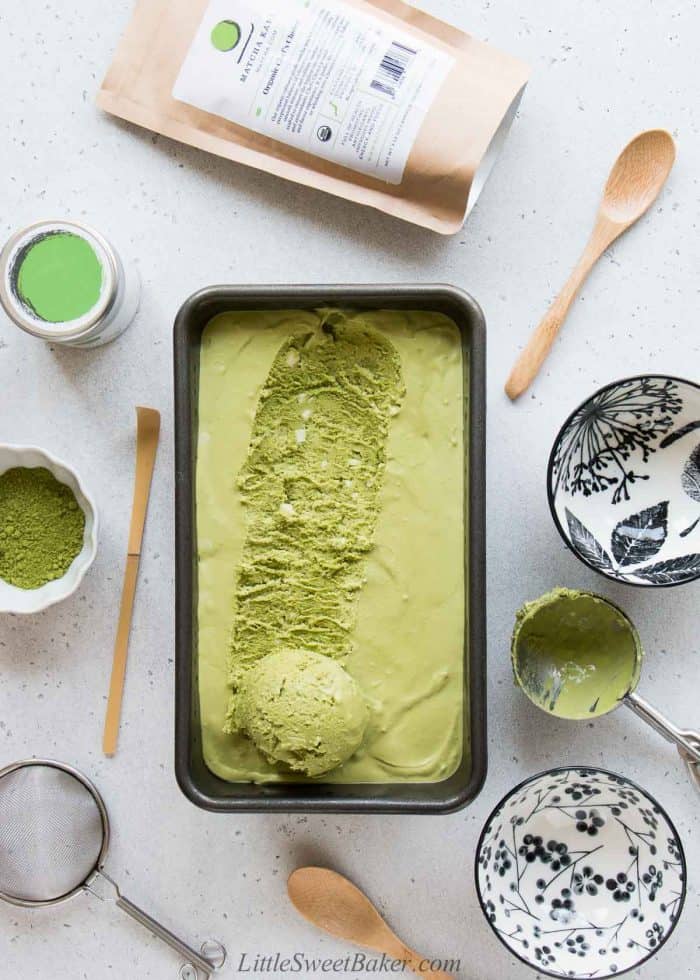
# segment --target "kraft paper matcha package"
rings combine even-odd
[[[458,231],[481,190],[509,128],[527,80],[528,70],[521,62],[398,0],[140,0],[98,95],[98,105],[110,113],[183,142],[282,177],[364,204],[447,235]]]

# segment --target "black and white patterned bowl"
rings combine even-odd
[[[700,384],[664,375],[648,375],[619,380],[599,390],[572,413],[562,427],[551,452],[548,468],[548,497],[553,518],[564,541],[585,564],[609,578],[632,585],[658,587],[680,585],[700,578]]]
[[[475,870],[477,892],[483,912],[498,938],[524,963],[547,976],[603,980],[639,966],[658,952],[671,935],[683,907],[686,890],[686,862],[678,834],[664,810],[645,791],[625,778],[603,770],[584,767],[555,769],[532,777],[512,790],[497,806],[484,827],[477,848]]]

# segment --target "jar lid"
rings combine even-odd
[[[15,233],[0,252],[0,303],[11,320],[26,332],[46,340],[65,340],[78,338],[91,331],[103,318],[115,301],[118,285],[118,259],[111,245],[96,231],[78,222],[54,220],[37,222]],[[33,256],[33,269],[42,259],[42,252],[46,253],[46,262],[55,261],[56,255],[49,256],[46,245],[53,236],[64,236],[80,240],[90,247],[82,252],[88,256],[91,249],[93,269],[97,263],[101,271],[95,301],[85,311],[64,320],[52,320],[33,305],[32,297],[23,293],[22,272],[26,260]],[[79,272],[75,264],[68,273],[76,277],[76,286],[82,287],[84,300],[86,283],[78,281]],[[53,265],[46,274],[60,272],[59,265]],[[42,276],[43,289],[47,292],[47,278]],[[65,279],[60,279],[61,285],[65,285]],[[48,293],[51,300],[49,283]]]

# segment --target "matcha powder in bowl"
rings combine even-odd
[[[31,614],[39,612],[74,594],[94,560],[97,550],[98,516],[93,500],[73,468],[39,447],[0,443],[0,613]]]
[[[5,582],[25,590],[39,589],[50,581],[63,577],[82,549],[85,525],[85,516],[71,488],[61,482],[46,468],[15,467],[0,475],[0,576]]]

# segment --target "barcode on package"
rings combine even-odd
[[[413,59],[418,52],[394,40],[382,59],[375,77],[371,83],[371,88],[393,99]]]

